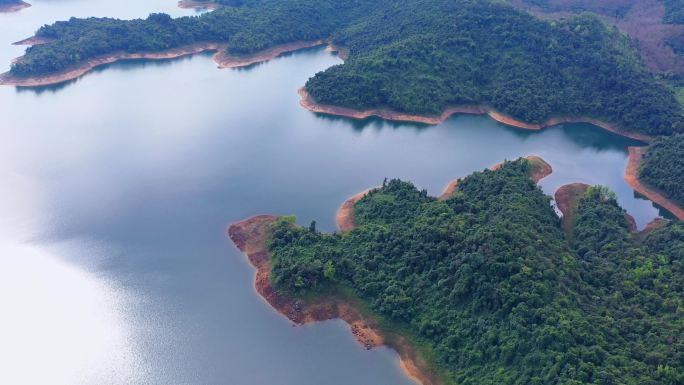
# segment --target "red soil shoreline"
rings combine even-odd
[[[313,112],[331,115],[343,116],[356,119],[364,119],[374,116],[387,120],[419,123],[433,125],[440,124],[454,114],[465,114],[486,115],[502,124],[523,129],[536,131],[566,123],[588,123],[622,136],[648,143],[654,138],[646,135],[624,131],[615,125],[592,118],[579,116],[575,117],[564,117],[552,118],[540,124],[526,123],[505,115],[485,106],[464,106],[447,108],[440,116],[427,116],[407,114],[385,109],[356,110],[348,108],[320,104],[316,103],[303,86],[299,89],[300,105],[306,109]]]
[[[316,41],[295,42],[279,45],[263,51],[248,55],[232,55],[224,50],[219,51],[214,58],[215,62],[219,65],[219,68],[234,68],[247,66],[274,59],[286,53],[293,52],[304,49],[316,47],[325,44],[325,41],[321,40],[314,40]]]
[[[625,181],[636,191],[665,209],[680,220],[684,220],[684,209],[661,193],[641,182],[638,176],[639,168],[641,160],[646,151],[645,147],[629,147],[629,158],[624,177]]]
[[[32,6],[31,4],[21,1],[15,4],[0,5],[0,13],[9,13],[18,11]]]
[[[33,77],[21,77],[15,76],[8,72],[0,74],[0,85],[7,85],[21,87],[34,87],[58,84],[79,78],[97,67],[125,60],[145,59],[150,60],[165,60],[212,51],[217,51],[213,58],[220,68],[233,68],[251,65],[273,59],[287,52],[291,52],[324,44],[322,40],[306,42],[294,42],[249,55],[240,56],[223,53],[227,47],[226,43],[206,42],[193,44],[160,52],[136,53],[118,52],[90,59],[79,65],[70,69],[53,74]],[[34,37],[16,43],[35,43]]]
[[[347,232],[353,230],[356,225],[354,220],[353,211],[353,206],[374,188],[370,188],[358,193],[345,200],[338,210],[336,216],[336,222],[338,229],[342,232]]]
[[[529,176],[536,183],[547,176],[549,176],[553,171],[552,167],[540,157],[535,155],[529,155],[524,158],[529,161],[536,167]],[[438,200],[446,200],[457,191],[460,177],[449,182],[438,198]],[[501,162],[489,167],[489,170],[494,171],[500,168],[504,164]]]
[[[354,220],[353,209],[354,205],[374,188],[370,188],[360,192],[350,197],[341,205],[336,214],[336,223],[340,232],[347,232],[353,230],[356,225]],[[537,168],[530,174],[530,178],[536,183],[552,173],[552,167],[540,157],[535,155],[531,155],[524,158],[533,163]],[[448,183],[448,184],[438,198],[440,200],[447,200],[458,188],[459,179],[455,179]],[[499,163],[488,168],[493,171],[501,167],[504,163]]]
[[[572,239],[572,224],[574,217],[574,212],[579,198],[588,190],[590,186],[584,183],[570,183],[562,186],[556,190],[554,197],[557,207],[563,215],[562,220],[562,226],[565,233],[568,238]]]
[[[269,235],[271,225],[277,220],[277,216],[265,215],[260,215],[232,224],[229,228],[227,234],[234,243],[248,258],[251,264],[256,268],[255,287],[260,296],[265,300],[277,311],[294,323],[298,325],[329,320],[339,318],[348,323],[355,338],[368,349],[379,346],[385,345],[397,351],[400,357],[402,368],[409,377],[425,385],[442,385],[441,381],[430,373],[428,365],[403,337],[390,333],[382,332],[372,320],[367,319],[350,303],[342,298],[332,296],[325,299],[306,302],[285,296],[277,291],[270,283],[270,258],[266,245]]]
[[[28,38],[12,43],[12,45],[23,45],[30,46],[44,44],[50,42],[50,39],[48,39],[36,36],[33,36]]]

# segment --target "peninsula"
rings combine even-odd
[[[0,84],[22,87],[34,87],[58,84],[77,79],[94,69],[101,66],[114,63],[123,60],[167,60],[207,52],[216,52],[213,57],[219,68],[234,68],[245,67],[273,59],[283,54],[324,44],[321,40],[305,42],[294,42],[246,55],[235,55],[228,52],[225,43],[198,43],[161,51],[145,53],[130,53],[123,51],[95,57],[79,64],[49,75],[33,76],[17,76],[10,72],[0,74]],[[14,43],[20,45],[27,45],[47,44],[50,40],[42,40],[37,36]]]
[[[527,130],[538,131],[547,128],[569,123],[586,123],[591,124],[610,132],[647,143],[653,140],[653,136],[624,130],[615,125],[592,118],[579,116],[551,118],[539,124],[525,122],[506,115],[486,106],[472,106],[450,107],[437,116],[421,115],[413,115],[387,109],[356,110],[349,108],[320,104],[315,102],[304,86],[298,90],[300,97],[300,105],[311,112],[329,115],[341,116],[356,119],[365,119],[374,116],[385,120],[403,122],[411,122],[432,125],[440,124],[453,115],[460,114],[487,115],[492,119],[504,125]]]
[[[601,378],[601,383],[677,383],[684,375],[677,359],[677,349],[668,336],[680,335],[684,330],[674,307],[664,305],[684,294],[684,262],[679,259],[662,259],[684,245],[675,234],[684,234],[681,223],[654,223],[647,233],[636,234],[624,210],[617,205],[614,194],[604,187],[581,185],[570,190],[571,204],[562,206],[566,217],[573,219],[562,226],[546,197],[532,181],[551,171],[537,158],[505,163],[462,179],[447,199],[432,198],[406,181],[392,180],[353,199],[341,209],[352,210],[353,225],[338,234],[322,234],[314,222],[306,228],[296,226],[293,217],[258,216],[230,226],[229,236],[257,268],[257,290],[272,306],[297,324],[341,317],[349,323],[356,338],[369,348],[383,343],[397,350],[408,373],[425,385],[475,382],[496,383],[561,383],[575,379],[580,383],[593,383],[590,378]],[[634,287],[634,270],[643,271],[642,282]],[[654,333],[631,332],[638,324],[649,328]],[[561,230],[567,225],[572,231],[572,239]],[[578,378],[576,367],[585,368]],[[646,283],[658,279],[656,287]],[[613,301],[615,294],[625,299]]]

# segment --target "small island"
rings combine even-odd
[[[535,181],[551,172],[550,167],[537,156],[501,164],[458,180],[438,200],[407,182],[391,180],[347,200],[337,217],[341,233],[327,234],[319,232],[314,221],[307,228],[297,226],[293,217],[259,216],[231,225],[227,234],[257,269],[256,288],[262,297],[296,324],[339,318],[349,323],[355,337],[368,349],[383,343],[397,351],[408,374],[425,385],[468,383],[646,383],[677,384],[684,378],[684,369],[678,359],[677,336],[684,332],[677,304],[684,294],[684,259],[678,252],[684,245],[684,227],[678,222],[656,221],[639,234],[611,191],[601,186],[573,185],[559,189],[557,204],[564,214],[561,221]],[[642,326],[652,331],[647,334],[638,331]]]
[[[0,0],[0,13],[4,13],[15,12],[25,8],[31,7],[31,4],[25,2],[21,0]]]

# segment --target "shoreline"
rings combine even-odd
[[[575,211],[579,201],[591,186],[585,183],[577,182],[560,186],[554,193],[554,198],[557,208],[563,215],[561,219],[561,225],[566,236],[571,243],[574,239],[573,224]],[[639,231],[634,217],[625,211],[624,216],[628,226],[629,232],[633,234],[637,237],[643,236],[644,237],[654,229],[669,221],[661,218],[656,218],[647,224],[645,228]]]
[[[649,187],[639,180],[638,173],[641,160],[646,151],[645,147],[628,147],[628,153],[629,151],[628,164],[624,176],[624,180],[636,191],[661,207],[669,212],[680,220],[684,220],[684,209],[680,207],[677,203],[669,199],[663,194],[654,189]]]
[[[18,11],[32,6],[32,5],[23,1],[20,1],[15,4],[11,4],[3,5],[0,6],[0,13],[9,13],[16,12]]]
[[[317,46],[325,44],[324,40],[305,42],[295,42],[282,45],[248,55],[241,56],[231,55],[223,52],[227,49],[227,43],[205,42],[193,44],[158,52],[134,53],[118,52],[89,59],[79,65],[63,71],[51,74],[38,76],[15,76],[8,72],[0,74],[0,85],[4,85],[20,87],[35,87],[53,85],[62,83],[80,78],[96,68],[102,66],[125,60],[168,60],[207,52],[216,51],[213,59],[217,63],[219,68],[234,68],[247,66],[271,60],[283,54]],[[34,36],[16,43],[21,44],[35,43],[39,39]]]
[[[48,43],[52,40],[50,39],[49,39],[37,36],[36,37],[35,35],[28,38],[15,42],[12,43],[12,45],[21,45],[30,46],[44,44]]]
[[[219,68],[235,68],[249,66],[274,59],[284,54],[297,51],[304,49],[320,46],[326,44],[324,40],[315,40],[313,41],[301,41],[283,44],[252,54],[246,55],[232,55],[224,50],[220,50],[214,57],[214,61],[218,64]]]
[[[542,179],[552,174],[553,170],[551,166],[542,158],[536,155],[530,155],[523,157],[526,159],[536,168],[531,172],[530,177],[536,185],[541,179]],[[457,178],[449,182],[438,197],[438,200],[446,200],[458,190],[458,183],[461,178]],[[503,165],[503,161],[487,168],[490,170],[495,171]]]
[[[336,224],[340,232],[348,232],[352,230],[356,227],[353,214],[353,208],[356,203],[364,197],[371,191],[376,188],[371,188],[362,191],[352,196],[343,202],[343,203],[339,208],[336,214]]]
[[[429,366],[411,346],[406,339],[398,335],[380,330],[376,324],[367,318],[349,301],[337,296],[331,296],[322,300],[316,300],[306,303],[300,300],[287,297],[278,292],[270,283],[270,258],[266,245],[270,227],[279,217],[271,215],[259,215],[231,224],[227,232],[228,236],[242,253],[246,255],[249,261],[256,270],[255,279],[255,288],[258,294],[275,310],[286,317],[296,325],[301,325],[335,319],[340,319],[349,324],[354,338],[367,349],[383,345],[390,347],[398,353],[402,369],[407,376],[424,385],[440,385],[444,384],[434,374],[430,373]]]
[[[386,120],[402,122],[409,122],[433,125],[440,124],[455,114],[487,115],[492,119],[502,124],[521,129],[536,131],[563,124],[574,123],[584,123],[591,124],[610,132],[632,139],[647,143],[653,140],[652,136],[625,131],[612,124],[592,118],[580,116],[574,117],[563,117],[551,118],[540,124],[527,123],[505,115],[485,106],[464,106],[447,108],[440,116],[431,116],[407,114],[387,109],[354,110],[350,108],[319,104],[315,102],[304,86],[298,90],[300,97],[300,105],[311,112],[346,117],[356,119],[366,119],[374,116]]]

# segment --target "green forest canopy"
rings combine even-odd
[[[94,57],[114,52],[158,51],[204,41],[227,42],[233,54],[248,54],[287,42],[331,38],[334,43],[349,48],[350,56],[346,63],[317,74],[305,85],[313,98],[322,103],[361,109],[387,107],[403,112],[434,115],[452,105],[485,104],[521,120],[537,123],[557,115],[586,115],[616,123],[629,130],[656,136],[684,131],[682,113],[672,91],[647,72],[628,38],[594,17],[583,15],[567,20],[551,22],[540,20],[502,1],[492,0],[243,0],[204,15],[174,19],[164,14],[154,14],[146,19],[126,21],[104,18],[74,19],[42,27],[36,35],[52,40],[47,44],[30,47],[23,58],[11,67],[15,76],[39,75],[60,71]]]
[[[579,201],[573,225],[575,237],[572,245],[565,239],[557,217],[543,192],[529,179],[527,161],[506,162],[500,170],[475,173],[462,181],[457,192],[447,201],[439,201],[408,183],[393,179],[355,204],[354,213],[358,227],[346,234],[321,234],[312,226],[305,230],[284,219],[274,226],[271,243],[273,283],[281,290],[296,296],[342,290],[352,292],[381,317],[386,327],[401,330],[428,356],[451,384],[504,384],[590,384],[671,385],[684,383],[684,227],[678,222],[657,230],[638,244],[629,229],[625,214],[605,188],[590,188]]]
[[[684,206],[684,135],[674,135],[676,136],[660,138],[654,141],[649,147],[647,152],[644,157],[639,173],[640,179],[648,185],[662,191],[669,197],[675,200],[679,205]]]

